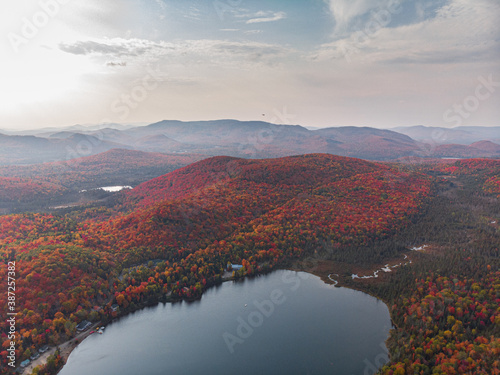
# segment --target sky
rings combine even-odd
[[[187,121],[221,119],[256,120],[316,127],[345,126],[368,126],[384,128],[418,125],[449,127],[460,126],[500,126],[500,0],[129,0],[24,0],[5,2],[0,13],[0,129],[27,129],[113,122],[120,123],[152,123],[166,119]]]

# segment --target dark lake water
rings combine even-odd
[[[325,284],[317,277],[306,273],[280,270],[269,274],[237,282],[228,282],[208,290],[199,301],[188,303],[162,304],[136,312],[108,325],[103,335],[93,334],[74,349],[60,375],[114,374],[120,375],[211,374],[371,374],[388,360],[385,344],[391,325],[387,306],[375,298],[361,292]]]

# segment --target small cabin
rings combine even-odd
[[[81,321],[76,327],[77,331],[81,332],[87,330],[92,324],[92,323],[86,320]]]
[[[116,312],[119,308],[119,305],[118,304],[115,304],[111,305],[111,308],[112,312]]]
[[[230,270],[237,271],[243,268],[243,266],[241,265],[235,264],[231,264],[233,263],[228,262],[227,266],[227,270]]]

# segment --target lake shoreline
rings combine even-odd
[[[167,303],[173,304],[184,301],[189,302],[200,300],[205,292],[226,282],[233,281],[241,281],[248,278],[252,279],[267,275],[277,271],[286,271],[305,272],[311,274],[320,278],[323,283],[341,288],[346,288],[358,291],[375,298],[386,305],[390,315],[390,309],[387,302],[378,297],[352,285],[347,285],[340,282],[341,276],[337,280],[337,285],[328,276],[328,275],[338,273],[338,262],[336,267],[331,267],[334,263],[330,261],[326,261],[322,260],[321,263],[323,267],[327,266],[331,270],[325,278],[325,272],[317,272],[317,270],[309,270],[298,267],[296,262],[290,266],[282,267],[266,272],[262,272],[251,276],[224,278],[218,283],[211,286],[200,295],[195,298],[182,298],[176,299],[168,298],[152,303],[140,305],[132,311],[128,311],[104,323],[102,322],[94,323],[92,327],[58,346],[61,350],[61,357],[64,364],[57,373],[58,375],[66,364],[70,355],[90,334],[93,329],[98,326],[115,322],[130,315],[131,314],[143,310],[148,307],[152,307]],[[390,338],[390,333],[385,342],[387,349],[388,347],[387,342]],[[391,318],[391,323],[394,328],[395,326]]]
[[[392,310],[389,301],[367,290],[360,283],[380,283],[384,281],[385,273],[381,273],[381,277],[368,279],[358,278],[355,280],[346,275],[355,273],[358,274],[373,274],[373,269],[378,270],[384,267],[387,263],[399,261],[396,259],[390,259],[381,264],[373,264],[366,267],[351,264],[347,265],[340,262],[336,262],[325,259],[313,260],[314,267],[304,267],[304,260],[296,261],[289,269],[295,271],[307,272],[319,277],[324,283],[361,292],[371,296],[382,302],[387,306],[390,316],[392,327],[387,338],[384,343],[387,349],[387,354],[389,357],[389,364],[392,360],[390,350],[390,341],[394,334],[399,328],[392,318]],[[407,254],[405,259],[410,263],[416,260]],[[329,276],[333,274],[338,276],[335,278],[336,284]],[[350,270],[346,274],[346,268]],[[348,281],[344,280],[346,277]]]
[[[61,359],[65,365],[72,351],[84,340],[91,335],[92,330],[101,325],[101,322],[95,323],[87,330],[78,334],[74,337],[58,345],[50,347],[50,349],[44,353],[41,353],[39,358],[33,361],[22,371],[30,371],[26,373],[30,375],[35,367],[46,365],[49,356],[54,354],[59,347]],[[62,369],[62,366],[58,372]]]

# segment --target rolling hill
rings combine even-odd
[[[500,145],[494,143],[489,141],[479,141],[469,145],[451,144],[442,145],[438,145],[433,151],[434,157],[440,157],[444,158],[448,157],[453,158],[467,158],[490,157],[498,157],[500,154]]]
[[[63,161],[22,166],[0,166],[0,209],[2,213],[45,210],[53,206],[80,205],[96,199],[89,193],[83,194],[79,192],[106,186],[134,186],[151,179],[204,158],[206,156],[193,154],[163,154],[121,149],[113,149],[100,154]]]
[[[38,180],[12,177],[0,177],[0,214],[7,214],[14,207],[34,207],[38,208],[50,204],[63,194],[67,193],[67,189],[60,185],[48,182]]]
[[[114,126],[110,128],[76,126],[55,131],[51,129],[41,132],[36,135],[0,135],[0,165],[15,165],[68,160],[84,156],[90,156],[116,148],[149,152],[202,154],[208,157],[223,155],[247,158],[273,158],[318,152],[336,155],[362,158],[368,160],[392,160],[404,157],[423,157],[428,158],[451,157],[500,157],[500,152],[495,142],[499,142],[498,128],[457,128],[451,129],[424,127],[397,128],[398,132],[391,130],[348,126],[312,130],[298,125],[278,125],[260,121],[219,120],[186,122],[166,120],[145,126]]]
[[[164,174],[204,158],[204,155],[188,154],[172,154],[152,153],[132,150],[118,149],[113,149],[100,154],[63,161],[23,166],[6,166],[0,167],[0,176],[8,177],[29,178],[60,184],[68,188],[77,189],[90,189],[102,186],[123,185],[136,185],[150,179]]]
[[[420,144],[408,137],[392,131],[369,128],[344,127],[313,130],[297,125],[278,125],[257,121],[215,120],[193,122],[163,121],[146,126],[123,128],[106,128],[97,130],[90,128],[86,131],[81,127],[64,129],[58,132],[50,131],[33,136],[1,136],[0,143],[7,145],[0,149],[0,165],[25,164],[72,159],[81,156],[90,156],[114,148],[132,149],[149,152],[180,153],[195,153],[210,156],[224,155],[248,158],[264,158],[279,157],[318,152],[364,158],[370,160],[383,160],[418,154],[421,148]]]
[[[405,135],[388,130],[377,129],[366,127],[342,127],[338,128],[329,128],[316,130],[314,133],[333,141],[338,142],[337,146],[340,150],[338,151],[340,155],[356,157],[372,160],[386,160],[404,156],[417,155],[421,152],[421,146],[411,138]]]
[[[477,141],[488,140],[500,144],[500,127],[462,126],[451,128],[433,127],[418,125],[420,126],[400,127],[390,129],[406,135],[417,141],[433,144],[456,144],[469,145]]]
[[[70,133],[66,132],[63,138],[45,138],[34,136],[0,135],[0,166],[5,165],[22,165],[73,159],[80,156],[95,155],[118,147],[131,148],[130,146],[122,145],[118,143],[105,141],[90,135],[85,135],[78,133]]]
[[[285,156],[315,152],[322,152],[345,156],[359,157],[371,160],[382,160],[392,158],[396,156],[407,156],[419,151],[418,143],[408,137],[389,130],[383,130],[371,128],[344,127],[313,130],[297,125],[277,125],[259,121],[242,122],[233,120],[219,120],[195,122],[163,121],[144,127],[127,130],[127,134],[138,136],[146,134],[151,136],[165,135],[186,145],[186,149],[211,155],[227,155],[239,157],[254,157],[261,158]]]
[[[240,275],[266,271],[317,251],[327,251],[340,258],[354,255],[348,248],[352,245],[368,245],[393,233],[407,224],[410,216],[417,213],[422,202],[429,193],[429,179],[421,175],[404,173],[390,167],[361,160],[323,154],[313,154],[279,159],[251,160],[228,157],[217,157],[200,161],[144,184],[129,193],[133,201],[129,212],[110,219],[76,221],[72,218],[47,214],[33,214],[0,216],[0,258],[3,263],[14,254],[17,270],[18,329],[26,332],[19,340],[19,344],[29,348],[31,341],[54,344],[74,335],[76,323],[84,319],[105,320],[117,315],[109,307],[116,302],[124,312],[161,300],[198,297],[207,288],[221,281],[227,261],[244,265]],[[154,259],[162,260],[151,268],[140,267],[138,273],[125,269]],[[362,257],[366,260],[380,257],[379,253],[366,246]],[[1,267],[0,277],[6,277],[7,267]],[[5,306],[5,293],[0,298],[0,305]]]
[[[185,236],[185,243],[190,243],[191,231],[210,231],[226,236],[233,232],[235,236],[257,236],[246,229],[238,235],[240,225],[255,227],[260,225],[276,231],[278,223],[287,223],[291,227],[279,229],[285,237],[296,237],[296,223],[302,223],[304,232],[314,228],[315,237],[331,236],[340,239],[342,233],[353,232],[345,238],[364,243],[372,236],[382,236],[404,222],[402,216],[414,211],[417,206],[415,199],[424,195],[428,186],[426,181],[420,177],[395,171],[388,167],[361,160],[323,154],[313,154],[301,156],[259,160],[240,159],[231,157],[215,157],[198,162],[142,184],[128,193],[130,203],[134,209],[133,213],[120,219],[114,224],[116,229],[106,229],[113,232],[118,230],[124,237],[113,239],[124,249],[143,246],[160,242],[167,247],[180,242]],[[128,228],[139,228],[145,243],[128,233]],[[172,236],[170,225],[182,231]],[[199,239],[193,242],[193,246],[199,247]],[[357,232],[365,234],[358,238]],[[378,218],[374,222],[372,216]]]

